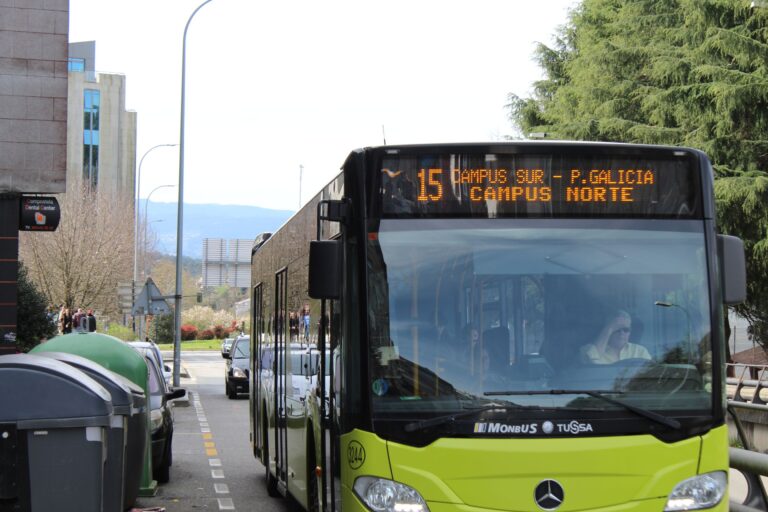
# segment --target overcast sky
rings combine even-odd
[[[386,143],[463,142],[496,140],[513,133],[504,107],[509,92],[527,96],[541,72],[532,59],[536,41],[551,44],[556,28],[564,23],[576,0],[469,0],[303,1],[212,0],[194,16],[187,37],[186,110],[184,199],[186,203],[240,204],[291,210],[299,208],[300,165],[302,205],[334,176],[350,150]],[[70,0],[70,42],[96,40],[96,70],[127,75],[127,108],[138,113],[137,163],[152,146],[179,141],[182,40],[185,23],[202,0]],[[146,197],[157,186],[178,183],[178,147],[163,148],[148,153],[141,168],[141,197]],[[152,193],[152,201],[176,202],[177,188],[161,188]]]

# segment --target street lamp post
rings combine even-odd
[[[690,314],[688,310],[681,305],[675,303],[664,301],[655,301],[654,305],[662,307],[671,308],[677,308],[683,311],[685,315],[686,320],[687,336],[687,346],[689,361],[691,363],[693,362],[694,354],[694,350],[692,342],[692,324]]]
[[[182,265],[183,219],[183,201],[184,153],[185,103],[186,46],[186,38],[189,26],[196,13],[205,5],[213,0],[205,0],[191,14],[185,26],[183,34],[182,57],[180,121],[179,156],[178,199],[177,228],[176,273],[176,283],[174,299],[175,311],[174,325],[173,386],[178,387],[180,383],[181,350],[181,308],[182,302],[181,287]]]
[[[147,242],[148,211],[148,205],[151,195],[158,189],[166,187],[173,187],[176,185],[161,185],[156,187],[150,192],[145,200],[145,205],[144,212],[145,212],[143,224],[142,249],[142,272],[141,276],[145,281],[146,277],[146,264]],[[139,339],[144,340],[145,338],[145,321],[143,320],[139,322],[138,330],[139,328]]]
[[[144,160],[150,152],[161,147],[169,147],[176,146],[179,144],[159,144],[150,148],[145,152],[140,160],[137,172],[136,183],[135,219],[134,230],[134,259],[133,280],[134,294],[137,278],[138,280],[138,241],[139,219],[140,182],[142,165]],[[135,320],[134,318],[133,328],[135,333]]]
[[[157,190],[163,188],[172,187],[176,186],[172,184],[166,184],[154,188],[147,196],[145,200],[145,206],[144,210],[145,214],[144,218],[143,241],[142,248],[143,246],[143,261],[142,270],[144,274],[144,277],[146,277],[146,244],[147,236],[148,214],[148,205],[151,195]]]

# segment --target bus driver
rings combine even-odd
[[[600,364],[608,364],[627,359],[651,359],[651,355],[646,348],[641,345],[629,342],[629,337],[631,330],[631,316],[625,310],[614,310],[607,318],[607,322],[598,335],[595,341],[582,347],[581,352],[582,359],[587,363]]]

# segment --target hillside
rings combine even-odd
[[[244,239],[253,239],[262,232],[274,232],[295,212],[287,210],[275,210],[251,206],[208,204],[185,204],[183,223],[183,256],[198,259],[202,257],[203,238]],[[157,249],[164,254],[176,254],[177,204],[150,201],[147,209],[151,229],[157,234],[158,240]]]

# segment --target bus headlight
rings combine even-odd
[[[381,478],[364,476],[357,478],[354,484],[354,490],[358,497],[374,512],[429,512],[427,504],[416,490],[406,485],[393,481]]]
[[[685,480],[676,485],[670,494],[665,508],[665,512],[703,509],[712,507],[718,504],[722,499],[725,493],[727,486],[727,477],[725,472],[719,471],[696,476]]]

